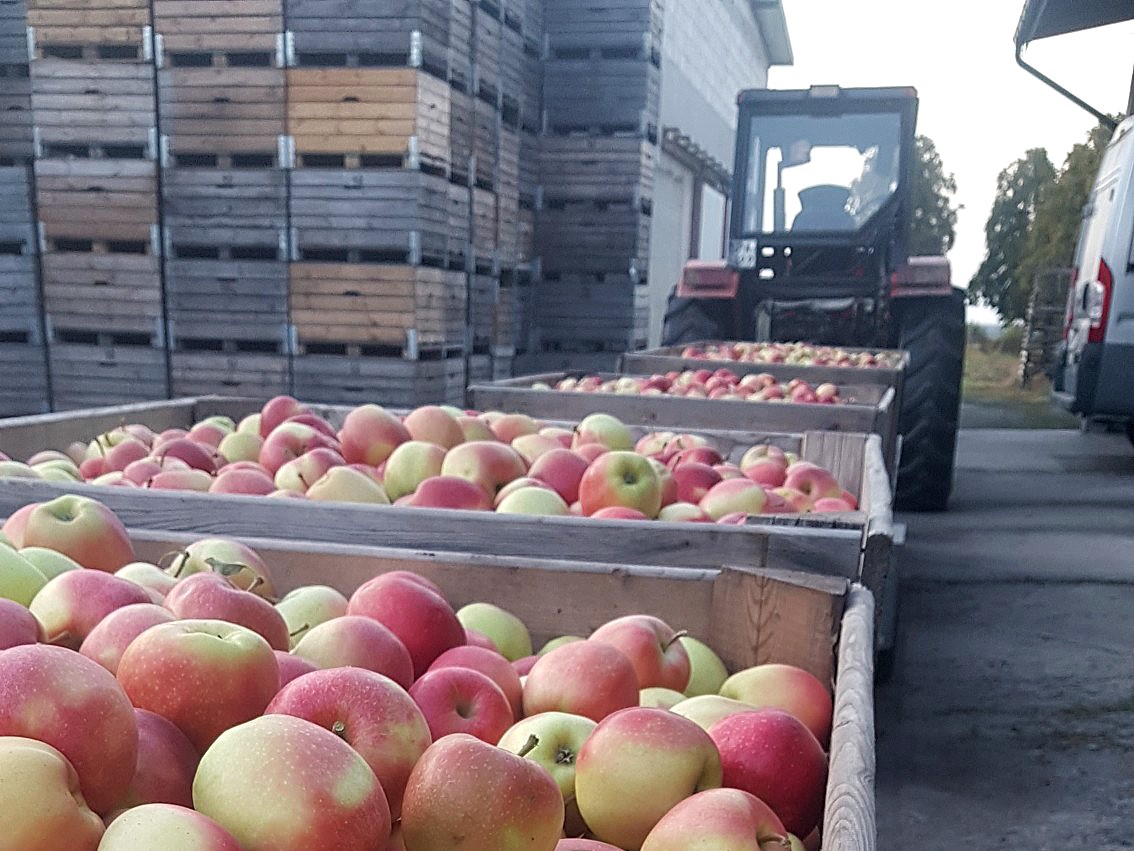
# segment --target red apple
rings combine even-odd
[[[345,460],[336,450],[326,447],[316,447],[300,456],[285,463],[275,472],[274,484],[280,489],[305,493],[329,471],[333,468],[345,465]]]
[[[376,577],[361,585],[350,598],[348,613],[370,617],[385,625],[403,642],[412,657],[414,677],[422,675],[437,657],[447,650],[464,644],[464,629],[453,610],[444,597],[420,581],[419,577],[404,571],[394,571]]]
[[[98,570],[79,569],[67,571],[49,580],[35,596],[29,609],[42,625],[47,642],[77,650],[95,627],[111,612],[131,604],[150,603],[151,598],[144,588],[132,582]]]
[[[185,470],[164,470],[146,481],[144,486],[154,490],[194,491],[202,493],[208,492],[211,488],[214,480],[210,473],[197,469],[189,469]]]
[[[593,519],[624,520],[643,521],[652,519],[637,509],[620,506],[610,506],[600,509],[589,516]]]
[[[254,495],[265,496],[276,490],[273,479],[264,472],[244,469],[236,470],[230,470],[224,467],[210,485],[209,492],[216,493],[238,495]]]
[[[159,715],[142,709],[134,709],[139,738],[137,763],[135,772],[125,796],[118,803],[118,808],[131,808],[146,804],[161,803],[192,807],[192,783],[199,759],[199,755],[187,737],[171,722]]]
[[[466,479],[454,476],[434,476],[421,482],[412,496],[405,496],[395,502],[399,505],[411,505],[416,507],[487,511],[493,508],[493,498],[485,489]]]
[[[85,801],[96,813],[105,814],[119,802],[127,790],[135,770],[138,748],[138,733],[133,709],[127,696],[111,674],[99,665],[74,651],[42,644],[13,647],[0,652],[0,736],[20,736],[40,740],[58,749],[74,766]]]
[[[434,405],[427,405],[413,410],[405,417],[404,425],[412,439],[436,444],[448,450],[464,442],[465,436],[459,422],[444,408]]]
[[[707,492],[722,480],[721,474],[709,465],[698,462],[688,462],[672,470],[672,474],[677,490],[677,501],[698,504]]]
[[[288,652],[273,650],[279,671],[279,686],[281,690],[287,685],[296,679],[306,674],[319,670],[315,665],[306,659]]]
[[[627,615],[610,621],[602,625],[590,636],[590,640],[608,644],[623,653],[634,666],[640,689],[659,687],[683,692],[689,681],[691,668],[688,654],[679,639],[683,636],[659,618],[646,615]]]
[[[403,805],[402,824],[406,848],[415,851],[440,851],[459,847],[464,851],[504,851],[508,849],[554,849],[564,824],[564,803],[558,785],[539,764],[467,735],[456,733],[432,744],[415,766],[408,781]]]
[[[290,418],[301,414],[308,413],[309,409],[291,396],[281,395],[268,400],[260,410],[259,433],[261,437],[267,438],[275,428]]]
[[[279,688],[279,674],[273,651],[266,641],[252,630],[222,621],[208,620],[181,620],[150,627],[128,646],[119,663],[117,678],[135,707],[152,711],[170,720],[188,737],[198,752],[203,752],[224,731],[261,714]]]
[[[264,638],[274,650],[288,650],[290,646],[289,632],[283,617],[273,605],[258,595],[240,588],[220,573],[207,572],[194,574],[182,580],[166,595],[165,606],[179,619],[219,620],[246,627]]]
[[[808,671],[792,665],[777,663],[767,663],[740,670],[727,679],[719,689],[722,696],[738,700],[755,708],[776,708],[790,713],[803,722],[822,744],[826,743],[830,734],[833,712],[833,700],[827,687]]]
[[[669,522],[687,522],[710,523],[714,521],[697,505],[686,502],[676,502],[670,505],[663,507],[658,516],[658,520]]]
[[[145,630],[160,623],[167,623],[174,620],[174,615],[162,606],[147,602],[126,605],[111,612],[101,619],[94,628],[89,631],[79,648],[79,652],[106,668],[111,674],[115,674],[122,654],[130,643]]]
[[[719,520],[726,515],[738,512],[749,514],[760,514],[766,503],[766,493],[759,485],[744,476],[737,479],[727,479],[714,486],[702,499],[698,505],[714,520]]]
[[[503,415],[493,418],[489,425],[492,432],[497,440],[507,444],[512,444],[516,439],[526,435],[537,435],[541,425],[528,415],[520,413],[503,414]]]
[[[305,633],[295,646],[293,653],[309,661],[318,668],[357,667],[385,675],[405,689],[409,688],[414,678],[413,662],[405,645],[391,630],[374,618],[347,614],[318,624]]]
[[[337,451],[339,446],[337,440],[330,438],[308,425],[285,422],[270,433],[265,440],[259,456],[259,462],[267,471],[269,475],[275,476],[279,469],[289,462],[300,457],[316,448],[327,448]]]
[[[26,514],[17,511],[3,527],[3,532],[17,548],[36,546],[49,548],[64,553],[82,566],[111,573],[135,559],[133,547],[123,524],[109,508],[94,499],[76,495],[65,495],[29,508]]]
[[[584,514],[589,516],[603,508],[619,506],[638,510],[650,518],[656,517],[661,507],[662,495],[661,481],[648,459],[633,452],[611,451],[597,458],[588,468],[580,481],[579,496]]]
[[[376,466],[387,460],[396,447],[410,440],[410,434],[401,420],[378,405],[370,404],[354,408],[345,418],[339,435],[342,445],[342,454],[348,463],[363,463]]]
[[[419,678],[410,689],[409,693],[422,711],[434,740],[455,733],[466,733],[493,745],[516,720],[507,697],[491,678],[477,670],[461,667],[443,667],[428,671]]]
[[[115,817],[108,826],[98,851],[131,851],[160,848],[164,851],[241,851],[240,846],[232,835],[210,818],[189,808],[165,803],[151,803],[132,808]]]
[[[506,444],[488,441],[478,441],[469,443],[463,443],[448,451],[442,464],[441,475],[459,477],[475,483],[493,497],[508,483],[525,475],[528,467],[518,452]]]
[[[0,650],[17,646],[35,644],[44,640],[43,628],[37,619],[29,611],[26,607],[12,600],[0,598]]]
[[[308,720],[338,735],[360,754],[378,778],[387,797],[392,819],[400,818],[405,785],[414,765],[431,743],[429,728],[421,711],[404,689],[388,677],[360,668],[340,668],[315,672],[300,678],[283,688],[264,713],[291,715]]]
[[[818,825],[823,812],[827,775],[827,759],[822,747],[806,726],[792,715],[777,709],[763,709],[729,715],[711,727],[709,733],[720,754],[725,785],[746,791],[768,804],[789,831],[797,836],[806,836]]]
[[[639,698],[638,678],[633,664],[624,654],[606,643],[584,640],[563,645],[537,658],[524,683],[523,706],[525,715],[556,711],[579,715],[598,721],[621,709],[637,706]]]
[[[246,722],[223,733],[202,757],[193,783],[194,809],[214,819],[240,843],[241,851],[341,851],[345,849],[382,849],[388,840],[391,828],[390,810],[382,786],[361,755],[339,736],[307,720],[281,714],[269,714]]]
[[[451,648],[436,659],[428,670],[432,671],[447,667],[462,667],[477,671],[488,677],[498,686],[508,699],[513,716],[517,718],[522,716],[522,708],[523,692],[519,677],[511,663],[496,650],[470,646]]]
[[[769,806],[756,797],[740,790],[723,788],[703,791],[680,802],[658,822],[642,844],[641,851],[685,851],[694,847],[708,851],[761,851],[780,847],[787,849],[790,843],[786,828]]]
[[[784,486],[804,493],[812,502],[825,497],[840,498],[843,492],[843,488],[829,471],[809,462],[801,461],[788,466]]]

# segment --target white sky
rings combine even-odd
[[[918,131],[934,139],[947,171],[955,173],[959,189],[954,199],[965,207],[959,212],[956,244],[950,255],[955,285],[966,286],[985,255],[983,229],[994,197],[997,173],[1031,147],[1044,147],[1058,169],[1073,144],[1083,141],[1096,120],[1016,65],[1013,38],[1024,0],[858,0],[783,0],[796,65],[770,69],[771,88],[804,88],[812,84],[835,83],[845,86],[914,85],[920,96]],[[1025,55],[1030,63],[1098,108],[1108,112],[1125,111],[1134,60],[1134,21],[1034,42]]]

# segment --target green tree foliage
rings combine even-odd
[[[997,185],[997,195],[985,227],[987,255],[969,285],[968,296],[971,302],[986,302],[998,312],[1005,323],[1024,316],[1031,282],[1019,280],[1018,273],[1032,222],[1044,192],[1054,184],[1056,172],[1043,148],[1028,150],[1025,155],[1000,172]]]
[[[1034,218],[1015,277],[1030,290],[1038,271],[1053,268],[1066,268],[1071,266],[1081,220],[1081,212],[1086,203],[1104,151],[1112,132],[1101,124],[1091,130],[1087,142],[1073,146],[1053,186],[1043,194],[1036,206]]]
[[[916,139],[916,156],[912,187],[912,216],[909,243],[910,256],[943,255],[954,245],[957,208],[950,201],[958,189],[953,173],[946,174],[941,158],[931,138],[920,134]]]

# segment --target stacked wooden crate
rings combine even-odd
[[[661,0],[608,0],[598,3],[581,0],[548,0],[546,6],[547,50],[544,81],[544,115],[540,157],[543,189],[537,236],[542,273],[535,295],[541,368],[578,355],[591,355],[600,363],[644,342],[648,318],[645,292],[660,100],[660,45],[663,6]]]
[[[30,0],[28,7],[31,95],[35,140],[35,202],[40,234],[43,300],[50,335],[49,348],[54,402],[56,409],[166,397],[168,389],[162,303],[155,101],[150,3],[145,0]]]
[[[286,112],[282,0],[154,0],[159,112],[163,156],[162,189],[166,286],[172,391],[175,395],[220,392],[272,395],[290,388],[287,342],[287,249]]]
[[[366,0],[284,0],[288,24],[287,117],[293,168],[289,171],[287,211],[290,229],[289,281],[294,393],[313,401],[381,401],[406,405],[463,398],[469,216],[467,189],[452,186],[452,61],[451,23],[463,10],[458,0],[416,0],[396,3]]]

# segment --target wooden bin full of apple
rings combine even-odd
[[[408,550],[256,538],[239,540],[127,528],[106,506],[84,495],[65,495],[8,517],[0,550],[0,782],[0,822],[12,851],[121,851],[145,847],[189,851],[611,851],[677,851],[696,839],[708,851],[766,851],[770,848],[874,849],[872,656],[873,596],[845,579],[758,568],[697,569]]]

